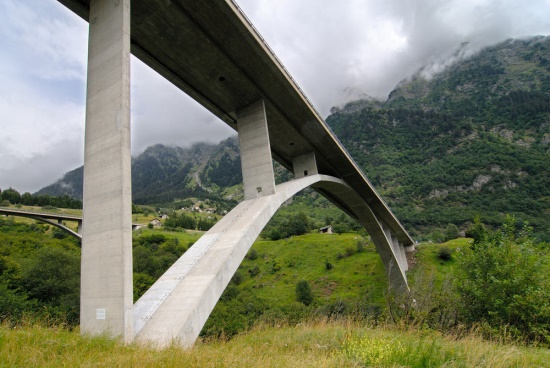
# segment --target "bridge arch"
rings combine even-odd
[[[43,218],[39,216],[29,216],[27,217],[32,218],[38,221],[46,223],[54,226],[62,230],[67,233],[71,236],[79,240],[80,242],[82,239],[82,235],[76,232],[63,224],[64,223],[57,222]],[[80,228],[80,224],[79,222],[79,226]]]
[[[400,253],[395,250],[392,239],[388,237],[383,224],[376,217],[368,205],[343,180],[329,176],[316,174],[287,182],[276,186],[274,194],[243,201],[206,233],[168,270],[156,282],[134,305],[134,339],[153,342],[161,346],[168,346],[174,339],[187,348],[193,345],[216,303],[260,232],[282,204],[298,192],[310,186],[328,193],[345,202],[353,212],[355,216],[368,231],[375,243],[393,285],[402,289],[408,289]]]
[[[14,216],[30,218],[56,227],[66,232],[80,241],[83,239],[80,233],[75,231],[64,225],[62,221],[66,220],[69,221],[74,221],[78,223],[78,230],[81,230],[82,223],[82,219],[76,216],[64,215],[51,214],[41,213],[43,214],[24,211],[20,211],[8,209],[0,209],[0,214],[3,214],[7,216]]]

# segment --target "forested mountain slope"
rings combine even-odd
[[[550,38],[539,37],[526,40],[511,40],[487,49],[468,59],[456,64],[430,79],[426,79],[420,72],[408,81],[403,81],[390,95],[385,104],[359,100],[333,112],[327,122],[408,229],[420,230],[452,223],[462,226],[479,214],[486,223],[501,224],[504,213],[514,214],[520,220],[529,222],[538,234],[548,239],[550,228]]]
[[[202,198],[210,196],[211,191],[201,186],[201,182],[196,180],[202,171],[204,167],[210,168],[214,165],[213,161],[218,158],[220,150],[227,151],[226,146],[235,146],[236,138],[231,138],[217,145],[204,143],[195,144],[190,148],[171,147],[159,144],[149,147],[142,153],[136,157],[132,158],[132,186],[133,202],[140,204],[150,204],[169,203],[176,199],[180,199],[188,197],[198,197]],[[83,166],[64,174],[66,175],[55,183],[41,189],[35,194],[44,195],[62,195],[66,194],[78,199],[82,199],[83,177]],[[216,179],[217,171],[213,169],[213,175]],[[208,176],[205,180],[210,183]],[[236,149],[238,159],[238,146]]]

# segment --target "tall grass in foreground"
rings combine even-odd
[[[458,338],[425,331],[397,331],[388,327],[373,329],[355,323],[342,321],[332,322],[320,322],[278,327],[259,327],[237,336],[229,341],[213,340],[199,342],[190,350],[183,350],[176,345],[157,351],[153,347],[136,344],[124,345],[115,340],[105,337],[80,337],[77,331],[71,331],[57,327],[44,327],[37,324],[13,328],[7,325],[0,326],[0,367],[316,367],[441,367],[550,367],[550,350],[487,342],[474,335]]]

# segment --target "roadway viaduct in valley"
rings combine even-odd
[[[251,241],[211,244],[205,250],[195,249],[193,260],[179,271],[171,269],[152,287],[151,298],[132,303],[130,143],[130,52],[190,96],[239,133],[246,204],[266,200],[276,207],[282,186],[275,186],[272,163],[273,158],[295,174],[293,188],[302,188],[307,183],[351,216],[359,220],[371,236],[384,262],[392,287],[407,291],[405,250],[413,248],[413,241],[283,66],[233,0],[211,0],[197,1],[173,0],[57,0],[89,23],[88,71],[84,171],[81,307],[81,332],[86,333],[112,333],[129,342],[135,338],[166,343],[175,337],[186,346],[193,344],[195,332],[200,329],[230,278],[232,268],[225,265],[240,263]],[[233,226],[258,229],[275,211],[268,210],[255,221],[237,221],[238,215],[230,213],[224,223],[228,226],[220,233],[206,233],[204,242],[219,238]],[[212,275],[187,280],[185,276],[206,266],[212,258],[209,250],[219,246],[229,252],[227,262],[215,264]],[[194,297],[192,305],[173,301]],[[175,298],[158,297],[167,293],[178,294]],[[169,333],[162,327],[166,322],[173,326]],[[169,291],[175,283],[182,286]]]

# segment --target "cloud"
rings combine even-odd
[[[68,11],[59,11],[56,2],[3,1],[0,5],[0,47],[10,52],[0,53],[0,79],[2,87],[0,93],[0,189],[12,186],[22,191],[34,191],[60,177],[60,168],[66,169],[82,163],[82,153],[84,118],[84,73],[86,65],[86,27]]]
[[[456,60],[467,56],[481,48],[509,38],[550,33],[550,0],[544,0],[394,0],[376,1],[354,0],[236,0],[322,115],[326,116],[332,106],[337,106],[353,99],[369,96],[385,99],[397,83],[424,67],[423,74],[430,76]],[[87,24],[55,0],[1,0],[0,5],[0,49],[10,51],[0,53],[0,182],[0,189],[12,185],[23,191],[34,191],[50,183],[67,171],[82,164],[87,47]],[[234,132],[180,91],[132,57],[132,153],[137,154],[149,145],[157,143],[186,146],[198,141],[219,141]],[[464,42],[470,43],[458,53],[457,49]]]
[[[136,58],[132,58],[131,70],[132,86],[131,94],[132,98],[132,152],[137,153],[141,152],[148,146],[159,143],[184,147],[189,146],[199,141],[216,143],[236,132],[195,101],[140,61]]]
[[[240,5],[322,114],[326,116],[332,106],[344,103],[355,96],[370,95],[384,100],[398,82],[408,77],[426,65],[425,73],[436,72],[457,59],[456,52],[463,42],[469,42],[468,47],[457,56],[466,57],[484,47],[510,38],[550,33],[550,3],[546,0],[536,0],[525,2],[510,0],[393,0],[378,1],[346,0],[339,1],[321,0],[300,1],[238,0]]]

